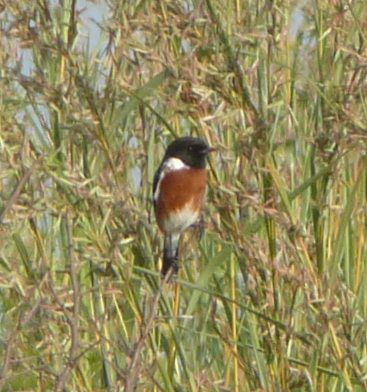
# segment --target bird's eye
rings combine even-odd
[[[193,146],[188,146],[188,151],[191,151],[189,152],[193,151]]]

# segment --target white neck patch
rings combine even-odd
[[[168,159],[167,159],[162,168],[162,172],[167,172],[172,171],[185,169],[189,169],[189,166],[184,163],[181,159],[172,157]]]
[[[166,173],[173,171],[181,170],[185,169],[189,169],[190,167],[184,163],[181,159],[173,157],[172,157],[168,159],[167,159],[163,165],[161,169],[159,178],[153,198],[155,201],[159,198],[158,197],[160,190],[160,184],[162,179]]]

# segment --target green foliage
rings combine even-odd
[[[366,74],[367,2],[306,1],[302,2],[244,1],[110,1],[106,2],[12,0],[0,3],[0,74],[0,390],[5,391],[316,391],[366,391],[367,364],[366,319],[367,315],[366,222],[367,178],[366,139]],[[201,240],[195,228],[186,233],[181,249],[181,267],[177,281],[168,284],[159,277],[159,262],[162,240],[153,219],[151,203],[151,181],[168,142],[178,135],[198,135],[218,149],[209,162],[210,180],[204,217],[206,229]],[[101,35],[98,44],[85,40],[86,9],[105,9],[104,19],[89,21]]]

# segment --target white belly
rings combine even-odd
[[[170,214],[170,217],[164,221],[164,225],[163,229],[165,232],[172,233],[179,232],[183,231],[196,222],[198,218],[199,212],[194,213],[193,214],[189,204],[185,208],[180,211],[178,211],[174,214]]]

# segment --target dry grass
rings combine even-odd
[[[1,74],[0,83],[0,321],[0,389],[4,391],[317,391],[365,391],[367,387],[366,294],[367,286],[366,253],[366,66],[367,2],[328,2],[196,1],[109,1],[99,46],[88,49],[82,36],[83,6],[74,0],[61,2],[16,0],[0,3]],[[182,266],[176,285],[162,283],[158,271],[161,238],[154,223],[151,208],[151,186],[154,172],[168,142],[176,135],[202,136],[219,151],[210,161],[210,186],[205,214],[206,232],[200,242],[195,231],[187,235],[182,250]]]

